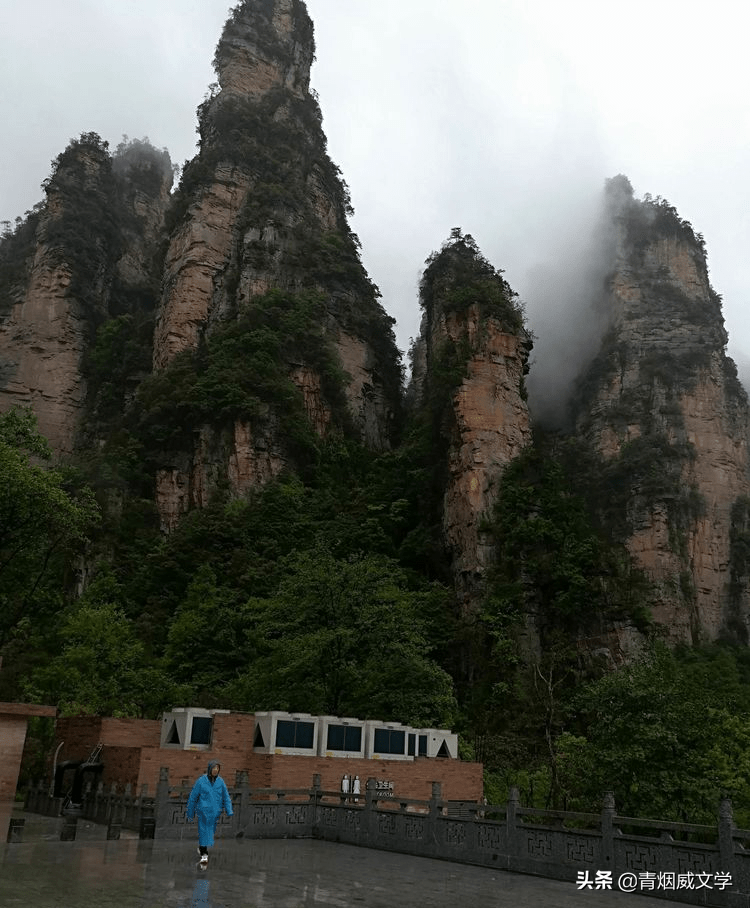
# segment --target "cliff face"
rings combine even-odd
[[[197,349],[221,323],[244,316],[253,300],[271,291],[286,293],[288,300],[301,293],[317,293],[322,304],[320,330],[340,361],[349,416],[360,439],[376,450],[389,448],[400,391],[400,370],[391,325],[359,260],[357,242],[347,226],[348,196],[338,170],[327,157],[319,107],[309,91],[309,73],[314,54],[313,27],[304,5],[297,0],[247,0],[233,11],[218,45],[215,60],[219,90],[200,107],[201,152],[185,169],[178,199],[176,220],[165,262],[163,293],[155,330],[154,369],[164,371],[178,354]],[[196,427],[199,439],[185,469],[172,464],[160,473],[158,494],[168,526],[182,508],[172,488],[187,489],[183,501],[197,503],[213,472],[228,477],[232,491],[240,494],[251,477],[274,475],[291,460],[283,438],[275,434],[273,403],[250,423]],[[321,438],[341,425],[314,363],[308,363],[305,350],[290,345],[286,352],[287,374],[297,388],[312,426]],[[212,431],[215,439],[208,446],[219,458],[209,470],[202,452]],[[265,438],[261,451],[235,439]],[[220,452],[219,434],[228,440],[228,460]],[[236,477],[247,477],[236,486]]]
[[[231,13],[216,51],[217,85],[199,108],[200,152],[184,169],[180,189],[171,197],[170,159],[144,142],[123,143],[113,155],[95,133],[84,134],[59,156],[46,187],[47,199],[0,246],[0,409],[29,403],[56,453],[99,450],[107,429],[127,410],[119,457],[139,458],[139,495],[152,475],[162,527],[170,531],[188,509],[207,506],[216,492],[241,497],[288,470],[310,467],[328,436],[352,437],[377,453],[395,446],[401,406],[401,369],[390,320],[360,261],[357,240],[348,226],[349,198],[338,170],[328,157],[318,104],[308,86],[314,47],[312,23],[301,0],[245,0]],[[603,534],[624,545],[656,585],[655,618],[675,641],[750,637],[750,478],[748,401],[728,356],[719,298],[710,285],[702,239],[663,199],[636,201],[625,177],[609,182],[607,194],[613,242],[601,314],[609,327],[598,354],[581,378],[572,407],[574,431],[599,457],[592,481]],[[523,385],[531,343],[512,289],[459,230],[428,263],[421,286],[422,330],[415,348],[410,404],[420,427],[428,522],[420,526],[440,556],[446,551],[459,600],[468,611],[478,603],[493,551],[482,525],[502,491],[503,469],[533,441]]]
[[[441,327],[446,337],[459,344],[464,337],[468,340],[471,352],[465,376],[453,399],[455,427],[448,455],[448,480],[443,503],[443,526],[445,539],[450,553],[458,593],[467,603],[471,601],[492,558],[492,546],[481,532],[481,519],[489,514],[500,491],[502,469],[531,441],[528,409],[521,393],[523,377],[530,346],[527,336],[509,333],[494,319],[482,322],[478,306],[472,306],[464,319],[454,316],[446,319]],[[433,334],[433,345],[438,338]]]
[[[85,134],[61,154],[46,185],[47,198],[24,226],[25,246],[13,252],[20,265],[6,283],[0,325],[0,406],[3,410],[17,403],[34,407],[41,431],[59,455],[69,455],[75,446],[88,391],[82,363],[99,326],[112,315],[125,313],[154,283],[153,247],[158,247],[171,179],[168,157],[148,147],[123,146],[114,164],[105,144],[94,134]]]
[[[449,557],[459,600],[467,610],[475,606],[493,550],[481,527],[501,490],[502,469],[531,441],[530,419],[522,384],[532,343],[514,301],[514,294],[499,273],[481,255],[472,238],[454,231],[451,240],[429,262],[422,283],[423,322],[414,354],[412,405],[436,423],[435,429],[442,442],[447,469],[440,508],[443,538]]]
[[[747,638],[748,602],[733,544],[739,531],[736,521],[750,490],[747,443],[749,422],[747,397],[726,354],[726,341],[719,298],[710,286],[701,237],[663,200],[636,201],[625,178],[611,180],[608,189],[611,216],[616,235],[615,259],[606,300],[611,327],[596,360],[584,378],[576,408],[576,427],[603,456],[609,472],[612,513],[627,547],[657,585],[658,595],[654,616],[673,639],[686,642],[717,638],[724,633]]]

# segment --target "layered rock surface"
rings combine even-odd
[[[748,401],[725,350],[727,340],[718,296],[710,286],[702,241],[664,200],[635,201],[625,178],[615,178],[609,185],[610,211],[617,239],[609,292],[601,304],[607,307],[611,327],[597,359],[585,377],[577,405],[576,430],[587,437],[626,487],[623,538],[632,554],[657,585],[659,595],[653,615],[675,641],[695,642],[728,633],[747,637],[748,599],[732,579],[733,510],[750,492],[750,468],[748,460]]]
[[[530,419],[523,386],[531,344],[509,286],[479,252],[471,237],[455,236],[431,262],[423,278],[422,297],[425,312],[415,352],[412,394],[414,407],[429,407],[428,400],[447,391],[448,405],[439,416],[448,469],[441,505],[442,531],[459,599],[466,610],[474,608],[481,593],[482,581],[492,557],[492,547],[481,528],[501,491],[502,469],[531,441]],[[435,388],[436,376],[448,368],[454,374],[447,387]]]
[[[163,294],[155,331],[154,368],[164,370],[178,353],[195,349],[219,325],[240,315],[250,300],[271,290],[319,292],[324,297],[327,316],[323,328],[343,367],[349,413],[360,439],[378,451],[391,445],[392,423],[398,407],[400,371],[391,325],[359,260],[356,241],[347,224],[348,194],[326,152],[319,108],[308,87],[314,49],[312,25],[304,5],[296,0],[247,0],[235,9],[226,25],[215,58],[219,90],[200,107],[201,151],[185,170],[178,204],[183,207],[166,255]],[[275,454],[262,470],[257,467],[259,454],[247,445],[229,445],[229,460],[221,456],[212,469],[226,476],[235,495],[243,493],[248,480],[236,484],[236,476],[265,478],[291,462],[283,437],[273,434],[273,407],[254,426],[214,427],[214,434],[263,438]],[[209,426],[198,427],[201,439],[186,471],[175,464],[160,473],[158,497],[168,527],[186,504],[198,503],[200,490],[212,484],[202,453]],[[314,367],[299,350],[288,359],[288,374],[299,390],[312,425],[321,438],[337,426],[337,420]]]
[[[123,149],[115,167],[105,145],[95,134],[85,134],[59,157],[53,174],[46,184],[47,199],[28,226],[34,227],[23,273],[5,292],[11,301],[0,322],[0,408],[6,409],[15,404],[33,407],[41,430],[58,456],[70,455],[75,447],[88,392],[82,364],[98,327],[111,315],[126,312],[134,299],[148,293],[154,279],[153,248],[159,244],[172,174],[167,158],[149,147]]]
[[[482,326],[477,307],[472,307],[464,324],[454,317],[445,321],[446,335],[457,340],[464,331],[472,344],[472,352],[467,364],[467,373],[453,399],[456,427],[448,458],[449,478],[443,505],[443,526],[459,594],[470,603],[492,559],[492,545],[484,538],[481,528],[482,519],[490,514],[501,487],[502,469],[531,441],[528,409],[520,391],[530,345],[526,336],[507,333],[496,321],[488,320]]]

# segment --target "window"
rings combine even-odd
[[[327,749],[339,751],[361,751],[361,741],[362,731],[361,727],[356,726],[338,725],[329,725],[327,731]]]
[[[292,720],[278,720],[276,730],[276,747],[283,747],[305,749],[312,749],[314,738],[314,724],[309,722],[296,721]]]
[[[427,756],[427,735],[419,735],[419,750],[418,752],[419,756]]]
[[[195,744],[208,745],[211,743],[212,721],[212,717],[202,717],[194,716],[192,722],[190,743]]]
[[[405,754],[406,735],[405,731],[379,728],[375,729],[374,740],[374,752],[380,753],[397,754]]]

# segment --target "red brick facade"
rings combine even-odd
[[[310,788],[314,774],[320,774],[322,789],[326,791],[340,791],[342,777],[346,774],[351,778],[359,775],[363,797],[367,780],[374,779],[393,783],[393,797],[428,800],[431,796],[433,781],[442,783],[442,799],[449,800],[481,801],[483,794],[483,779],[482,764],[456,760],[420,757],[412,761],[378,760],[277,755],[253,755],[249,775],[249,786],[287,789]]]
[[[190,784],[206,769],[209,760],[220,760],[222,776],[232,786],[237,771],[246,771],[251,788],[310,789],[314,775],[319,775],[323,790],[339,791],[343,775],[360,776],[363,797],[367,780],[372,778],[392,782],[394,798],[430,799],[433,781],[442,783],[442,798],[449,800],[481,801],[483,792],[482,764],[463,762],[458,760],[420,757],[414,760],[378,760],[254,753],[252,745],[255,728],[255,715],[243,713],[216,713],[213,718],[212,747],[183,750],[160,746],[160,722],[155,720],[92,718],[60,719],[57,724],[57,738],[65,742],[58,760],[86,759],[98,742],[103,744],[100,759],[105,764],[102,779],[106,787],[113,783],[130,784],[139,792],[144,784],[151,794],[155,791],[161,767],[169,767],[171,785]]]
[[[18,716],[2,716],[0,720],[0,801],[13,800],[15,796],[16,788],[27,728],[27,718]]]
[[[160,737],[160,722],[156,720],[144,720],[94,717],[59,718],[56,725],[57,745],[62,741],[63,745],[58,755],[58,762],[87,759],[98,743],[103,745],[98,759],[104,764],[103,782],[108,786],[113,782],[138,786],[142,759],[141,754],[144,747],[158,748]],[[154,788],[148,787],[152,793]]]
[[[28,718],[32,716],[54,717],[57,711],[52,707],[10,703],[0,703],[0,802],[14,801],[26,735]]]

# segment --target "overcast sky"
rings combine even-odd
[[[542,358],[553,336],[564,337],[569,296],[576,293],[576,262],[583,268],[604,179],[626,173],[638,195],[665,196],[706,240],[712,285],[723,297],[731,352],[746,379],[745,361],[750,361],[750,270],[746,262],[750,239],[750,107],[746,96],[750,73],[744,6],[739,0],[630,0],[626,3],[580,0],[306,0],[316,28],[317,57],[311,81],[319,93],[330,154],[350,186],[355,212],[352,225],[362,241],[364,264],[382,292],[385,307],[397,320],[397,342],[404,351],[420,327],[416,287],[424,260],[458,226],[471,235],[526,303],[529,322],[539,338],[535,355]],[[210,62],[231,3],[217,0],[0,0],[0,219],[13,220],[43,198],[40,184],[71,137],[93,130],[115,146],[125,134],[167,149],[179,164],[195,154],[195,111],[214,75]]]

